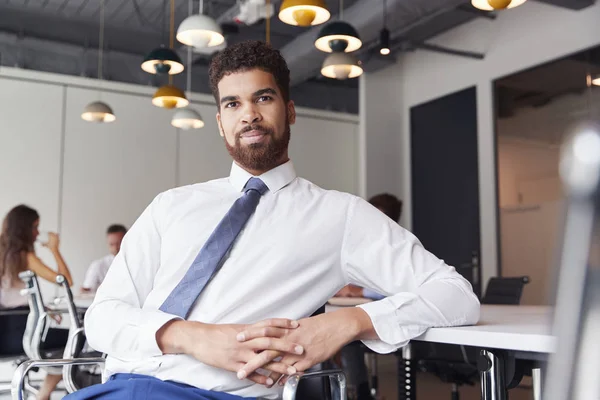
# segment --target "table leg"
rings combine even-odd
[[[401,356],[397,356],[398,372],[398,400],[416,400],[416,367],[415,361],[412,356],[411,345],[410,343],[403,347]]]
[[[481,350],[478,360],[478,366],[481,376],[481,380],[482,400],[508,400],[508,396],[506,386],[505,367],[503,357],[499,356],[488,350]]]
[[[541,368],[533,368],[532,371],[533,396],[533,400],[542,400],[542,375]]]

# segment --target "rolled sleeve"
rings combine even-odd
[[[343,267],[349,283],[372,288],[377,292],[388,296],[383,299],[358,306],[368,314],[379,339],[362,341],[371,349],[379,353],[389,353],[407,344],[410,340],[423,334],[428,328],[475,324],[479,318],[479,302],[470,285],[453,267],[449,266],[426,250],[414,235],[401,227],[362,199],[358,199],[349,212],[342,257]]]

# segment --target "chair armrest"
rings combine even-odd
[[[14,373],[11,385],[12,400],[24,400],[23,391],[25,382],[25,378],[30,369],[36,367],[55,367],[79,365],[104,364],[105,360],[106,359],[98,357],[96,358],[62,359],[38,360],[30,360],[21,364]]]
[[[340,400],[346,400],[347,396],[346,391],[347,393],[346,378],[344,372],[338,368],[334,370],[329,370],[313,372],[301,374],[294,374],[290,376],[284,386],[283,395],[282,400],[295,400],[298,387],[300,380],[305,379],[324,377],[329,377],[330,381],[335,382],[339,388]]]

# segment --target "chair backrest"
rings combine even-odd
[[[483,304],[512,305],[519,305],[521,300],[524,285],[529,282],[529,276],[522,276],[520,277],[494,277],[489,280],[484,296],[481,302]]]
[[[28,301],[30,309],[25,330],[23,337],[23,347],[26,354],[30,359],[41,359],[40,345],[42,340],[43,332],[45,331],[47,322],[47,316],[44,305],[40,288],[35,274],[31,271],[19,272],[19,278],[24,282],[26,287],[22,290],[22,294],[28,296]]]

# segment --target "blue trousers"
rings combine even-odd
[[[169,381],[165,381],[149,376],[134,374],[116,374],[111,376],[107,382],[85,388],[69,395],[63,398],[69,400],[107,399],[116,400],[161,400],[165,399],[182,400],[230,400],[251,399],[220,392],[215,392],[197,388],[186,384]]]

